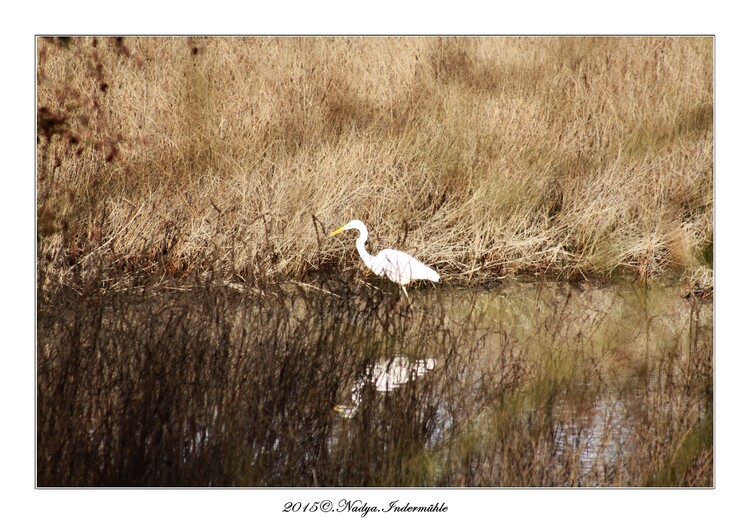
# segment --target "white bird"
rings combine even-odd
[[[435,282],[440,280],[438,273],[406,253],[392,249],[384,249],[374,256],[370,255],[365,248],[365,244],[368,238],[368,230],[364,223],[359,220],[353,220],[342,227],[332,232],[327,236],[331,237],[349,229],[357,229],[360,233],[356,243],[357,250],[366,266],[378,276],[385,276],[394,282],[400,285],[408,299],[408,294],[405,286],[415,280],[429,280]]]
[[[392,359],[384,359],[368,367],[365,372],[352,388],[352,402],[350,406],[340,405],[334,406],[334,411],[346,418],[351,418],[357,411],[362,401],[362,391],[367,384],[373,384],[378,392],[387,393],[423,375],[435,367],[435,359],[429,358],[412,361],[407,356],[396,356]]]

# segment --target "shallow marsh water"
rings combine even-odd
[[[582,486],[707,485],[713,484],[713,304],[685,297],[678,287],[629,284],[606,286],[561,284],[552,282],[511,283],[489,290],[425,286],[411,290],[410,308],[387,283],[333,280],[236,290],[215,282],[180,291],[151,286],[104,292],[95,288],[62,288],[38,299],[38,479],[39,485],[344,486]],[[395,369],[410,362],[423,368],[400,372],[398,383],[378,378],[373,370]],[[356,391],[357,407],[343,416],[334,406],[351,405]]]

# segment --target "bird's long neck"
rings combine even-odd
[[[365,244],[368,238],[368,232],[363,229],[359,229],[360,234],[356,242],[356,245],[358,252],[366,266],[372,270],[374,262],[374,257],[368,253],[365,247]]]

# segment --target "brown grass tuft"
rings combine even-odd
[[[463,280],[516,273],[565,274],[628,272],[647,277],[675,271],[689,279],[712,279],[705,255],[713,236],[713,41],[707,38],[98,38],[38,39],[38,254],[47,271],[63,275],[92,254],[107,254],[111,263],[173,273],[198,271],[217,266],[230,273],[278,276],[300,275],[351,256],[351,245],[322,239],[320,234],[357,216],[373,230],[371,250],[387,247],[403,248],[437,267],[446,277]]]

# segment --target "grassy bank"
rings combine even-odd
[[[218,269],[239,279],[254,277],[300,277],[311,271],[344,265],[355,258],[351,238],[328,240],[323,233],[356,217],[371,226],[371,251],[390,246],[408,251],[434,266],[445,277],[461,281],[519,273],[562,275],[629,273],[646,278],[670,272],[701,286],[711,286],[713,231],[713,40],[704,38],[100,38],[38,39],[37,93],[38,113],[37,182],[38,255],[44,281],[70,278],[75,272],[98,266],[180,276]]]

